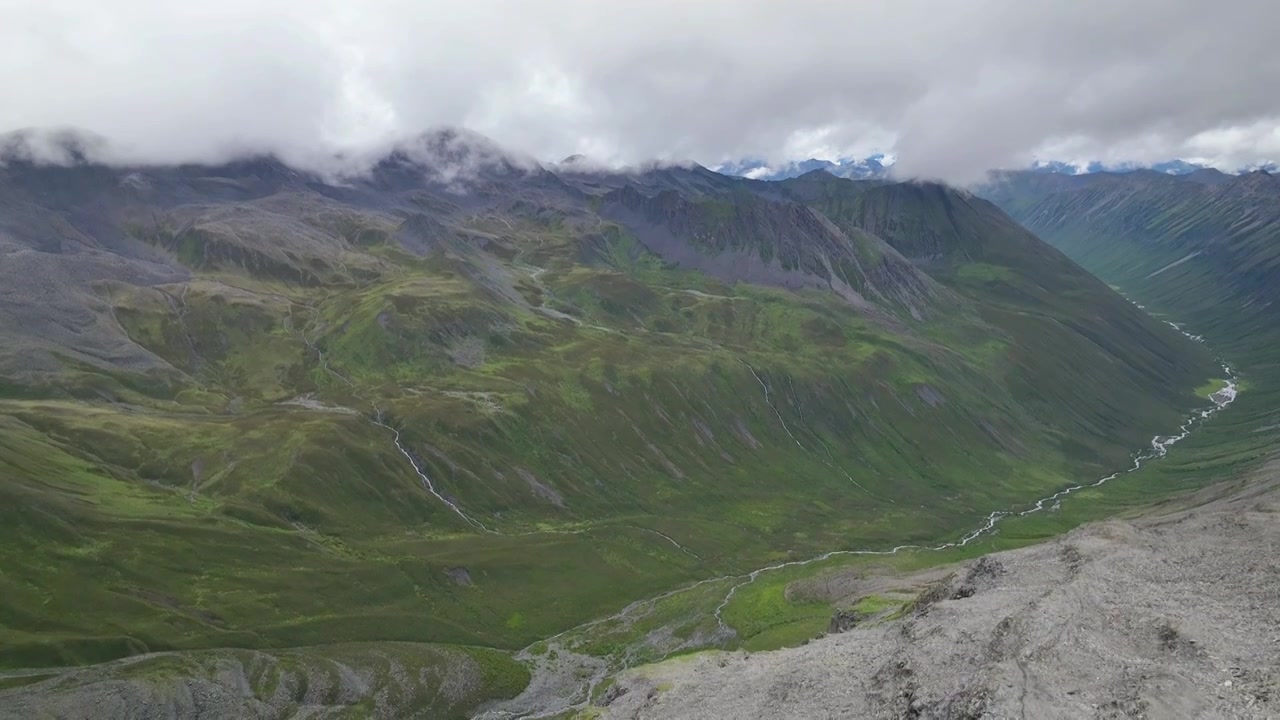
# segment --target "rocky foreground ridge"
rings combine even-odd
[[[1164,510],[1137,520],[1116,520],[1084,526],[1051,543],[987,556],[937,581],[911,612],[896,620],[861,624],[794,649],[763,653],[707,653],[644,667],[623,674],[601,704],[609,718],[1270,718],[1280,712],[1280,607],[1274,600],[1280,590],[1280,500],[1274,485],[1280,466],[1273,464],[1253,484],[1237,485],[1194,510]]]

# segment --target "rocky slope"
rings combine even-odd
[[[609,718],[855,717],[878,718],[1071,718],[1274,717],[1280,697],[1280,610],[1271,600],[1280,589],[1280,499],[1276,490],[1279,466],[1271,465],[1244,486],[1215,490],[1227,495],[1192,510],[1155,512],[1145,518],[1088,525],[1045,545],[987,556],[937,581],[923,578],[928,590],[901,618],[869,621],[794,649],[762,653],[706,653],[637,669],[621,675],[599,706]],[[863,578],[857,588],[864,593],[921,582],[913,577]]]
[[[879,309],[904,310],[919,321],[931,304],[945,297],[939,286],[879,237],[859,231],[847,234],[814,209],[796,201],[774,201],[746,191],[690,199],[668,189],[649,198],[630,185],[603,195],[602,214],[627,226],[648,250],[669,263],[694,269],[729,282],[743,281],[794,289],[813,287],[832,290],[864,313]]]

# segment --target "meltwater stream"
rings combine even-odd
[[[1061,500],[1074,492],[1099,486],[1143,467],[1148,461],[1164,457],[1171,446],[1188,436],[1194,427],[1231,404],[1238,395],[1237,375],[1229,365],[1223,361],[1226,386],[1208,396],[1213,405],[1190,415],[1174,434],[1154,436],[1148,448],[1134,454],[1131,466],[1088,483],[1071,486],[1039,499],[1025,510],[996,510],[987,515],[980,525],[955,541],[929,546],[908,544],[882,550],[861,549],[835,550],[806,559],[778,563],[760,568],[743,575],[732,575],[706,579],[629,605],[617,613],[572,628],[540,642],[548,648],[546,655],[536,655],[528,647],[516,657],[532,663],[533,676],[527,689],[513,700],[496,704],[476,717],[483,718],[519,718],[525,720],[549,717],[587,706],[594,688],[606,677],[630,666],[625,660],[617,666],[604,659],[583,655],[559,645],[557,641],[566,635],[618,620],[667,598],[713,583],[735,581],[714,611],[719,635],[731,637],[735,632],[723,622],[723,612],[740,588],[750,584],[765,573],[817,563],[835,557],[861,555],[894,555],[905,550],[940,551],[965,546],[990,533],[1006,518],[1024,516],[1057,507]],[[1166,323],[1194,342],[1204,343],[1203,338],[1188,332],[1175,322]],[[557,655],[562,659],[559,663],[549,663],[544,657]]]

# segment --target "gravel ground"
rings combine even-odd
[[[799,648],[763,653],[708,653],[626,671],[608,694],[604,715],[611,718],[1263,718],[1280,717],[1280,495],[1272,482],[1258,482],[1196,508],[1130,521],[1112,521],[1085,526],[1051,543],[988,556],[933,587],[933,599],[905,618],[826,637]],[[1280,475],[1274,466],[1264,476]]]

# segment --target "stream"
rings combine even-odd
[[[976,528],[954,541],[929,546],[906,544],[887,549],[837,549],[810,558],[767,565],[745,574],[710,578],[632,603],[616,613],[571,628],[522,650],[516,657],[531,666],[532,677],[529,686],[515,699],[493,705],[476,716],[485,720],[546,718],[586,707],[595,688],[610,675],[635,665],[627,656],[620,663],[576,652],[558,642],[563,636],[646,612],[662,600],[715,583],[731,583],[713,613],[717,629],[714,639],[730,639],[736,632],[723,621],[723,613],[740,589],[754,582],[763,574],[824,561],[834,557],[865,555],[886,556],[909,550],[934,552],[963,547],[994,531],[1002,520],[1057,508],[1062,499],[1077,491],[1099,486],[1143,467],[1147,462],[1167,456],[1170,447],[1188,436],[1194,427],[1231,404],[1239,394],[1236,374],[1228,364],[1222,363],[1227,385],[1209,396],[1213,404],[1190,415],[1174,434],[1153,436],[1149,447],[1133,455],[1132,465],[1091,482],[1070,486],[1037,500],[1024,510],[998,510],[990,512]],[[488,534],[505,534],[484,525],[439,492],[414,456],[402,443],[400,431],[382,421],[381,412],[375,407],[374,424],[392,432],[395,446],[411,467],[426,491],[475,529]],[[752,366],[746,365],[762,388],[766,404],[774,411],[786,434],[803,449],[771,399],[768,386]],[[307,337],[304,330],[301,335],[307,346],[318,354],[321,368],[349,386],[353,383],[328,365],[323,353]],[[1165,321],[1168,325],[1194,342],[1205,343],[1202,337],[1188,332],[1177,323]],[[636,528],[661,536],[689,555],[696,555],[665,534],[648,528]],[[546,645],[546,652],[539,654],[532,651],[539,645]],[[517,535],[540,534],[536,531]]]
[[[965,546],[994,531],[1002,520],[1057,508],[1062,499],[1077,491],[1097,487],[1144,467],[1146,463],[1167,456],[1170,447],[1188,436],[1195,427],[1231,404],[1238,396],[1237,375],[1224,361],[1221,367],[1226,377],[1226,386],[1210,395],[1212,405],[1190,415],[1174,434],[1153,436],[1149,447],[1134,454],[1131,466],[1090,482],[1071,486],[1039,499],[1023,510],[997,510],[988,514],[978,526],[957,540],[930,546],[908,544],[882,550],[868,549],[835,550],[809,558],[768,565],[742,575],[732,575],[706,579],[629,605],[616,613],[567,630],[521,651],[516,658],[531,665],[532,679],[526,690],[512,700],[494,704],[475,717],[485,720],[512,719],[531,720],[550,717],[586,707],[596,687],[607,677],[633,666],[626,659],[614,665],[607,659],[577,653],[558,642],[562,637],[616,620],[623,620],[670,597],[714,583],[733,582],[714,612],[719,637],[732,637],[735,631],[723,622],[723,613],[739,589],[752,583],[763,574],[824,561],[834,557],[864,555],[894,555],[903,551],[941,551]],[[1177,323],[1165,321],[1171,327],[1195,342],[1204,343],[1203,338],[1186,331]],[[768,403],[768,388],[752,368],[764,391]],[[547,651],[539,654],[532,651],[540,644],[545,644]]]

